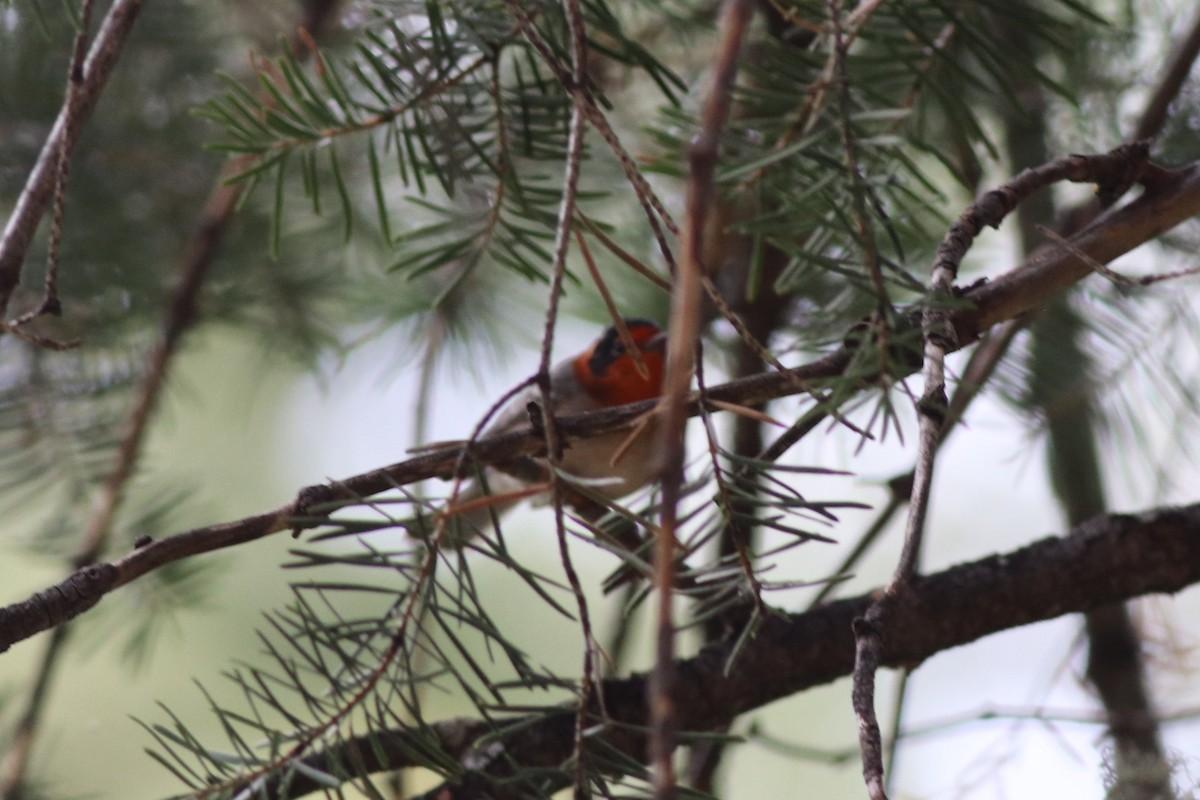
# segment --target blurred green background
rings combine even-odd
[[[278,507],[303,486],[399,461],[417,441],[462,438],[495,397],[531,372],[543,313],[541,286],[476,291],[464,316],[479,319],[476,339],[453,342],[435,370],[426,428],[416,429],[427,331],[415,309],[443,288],[436,280],[408,282],[386,269],[391,258],[369,213],[356,208],[356,223],[369,232],[344,241],[339,213],[308,214],[301,199],[285,216],[278,257],[270,255],[272,198],[261,188],[235,217],[202,300],[203,325],[189,336],[175,363],[111,550],[119,554],[142,532],[158,536]],[[83,338],[88,362],[37,352],[8,336],[0,340],[0,436],[10,488],[0,529],[0,584],[9,603],[60,580],[78,537],[189,236],[223,159],[201,146],[218,138],[216,127],[190,113],[223,89],[218,70],[248,82],[249,52],[274,53],[297,11],[291,3],[148,4],[73,161],[61,275],[65,317],[45,322],[45,335]],[[220,742],[220,727],[196,681],[222,703],[238,696],[221,674],[235,663],[261,660],[262,613],[288,601],[292,539],[280,534],[156,574],[114,593],[80,621],[58,671],[32,763],[32,792],[54,798],[158,797],[183,790],[174,778],[142,752],[152,741],[134,720],[165,722],[164,703],[201,737]],[[1096,728],[1071,721],[1094,701],[1082,687],[1078,622],[1067,618],[990,638],[923,664],[909,689],[910,725],[933,729],[909,741],[897,767],[898,797],[1102,796]],[[1045,472],[1045,446],[1026,418],[1001,399],[983,398],[942,457],[929,527],[936,540],[924,568],[934,570],[1064,530]],[[749,740],[728,764],[723,795],[734,799],[860,796],[861,783],[846,681],[749,715],[734,728]],[[57,6],[15,2],[0,7],[0,212],[8,213],[60,102],[71,30]],[[1131,510],[1194,499],[1200,476],[1169,416],[1139,420],[1149,458],[1121,461],[1118,434],[1107,454],[1114,507]],[[911,465],[911,439],[869,444],[859,454],[852,436],[838,428],[798,446],[792,461],[853,471],[852,478],[811,478],[807,492],[877,505],[887,498],[879,484]],[[572,624],[532,601],[520,583],[494,564],[480,563],[476,574],[497,620],[539,662],[571,675],[578,670],[579,636]],[[1150,637],[1158,696],[1171,709],[1195,708],[1200,698],[1186,651],[1195,641],[1200,601],[1192,591],[1170,603],[1154,598],[1135,604]],[[19,644],[0,658],[0,729],[5,737],[20,714],[46,635]],[[520,510],[509,525],[518,558],[554,575],[558,563],[546,509]],[[843,556],[838,547],[808,546],[777,561],[773,580],[825,578]],[[559,355],[577,351],[596,335],[602,314],[591,295],[578,289],[568,299],[574,318],[560,330]],[[617,612],[597,587],[616,561],[579,546],[575,551],[602,629]],[[867,590],[888,575],[900,542],[894,528],[842,594]],[[1168,748],[1195,773],[1200,724],[1187,719],[1166,729]],[[13,307],[21,311],[37,300],[45,254],[44,229]],[[662,314],[662,304],[634,283],[614,287],[627,313]],[[1015,244],[988,240],[976,251],[982,271],[992,274],[1012,263]],[[463,698],[430,692],[429,715],[447,716],[472,710]],[[871,513],[849,511],[834,534],[848,540],[866,525]],[[1127,271],[1158,269],[1173,257],[1154,252],[1121,265]],[[769,598],[783,608],[801,608],[812,590],[794,590]],[[1182,375],[1196,374],[1196,352],[1179,349],[1172,368]],[[633,667],[645,668],[650,631],[641,624]],[[368,196],[364,169],[346,161],[350,182]],[[45,377],[67,374],[62,390],[39,396]],[[1169,20],[1182,4],[1162,4],[1146,27]],[[44,397],[46,414],[27,424],[31,398]],[[879,707],[890,708],[891,677],[880,679]],[[795,418],[798,400],[779,401],[779,417]],[[420,212],[404,205],[402,226],[424,222]],[[694,429],[692,453],[705,446]]]

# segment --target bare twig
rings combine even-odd
[[[1158,283],[1196,275],[1200,272],[1200,265],[1189,268],[1162,273],[1158,273],[1132,278],[1113,270],[1075,247],[1067,238],[1046,227],[1042,226],[1038,229],[1048,238],[1064,249],[1088,263],[1093,270],[1118,286],[1129,288],[1140,287],[1145,287]]]
[[[58,281],[59,256],[66,205],[66,192],[72,146],[63,136],[57,158],[54,183],[52,224],[49,236],[47,262],[43,299],[40,303],[21,316],[8,322],[4,328],[11,331],[44,314],[60,315],[61,307],[57,289]],[[80,88],[84,80],[84,62],[87,54],[94,0],[85,0],[81,8],[79,30],[75,38],[71,60],[68,69],[68,76],[62,113],[65,121],[64,128],[70,131],[74,126],[74,119],[78,112]]]
[[[635,368],[644,380],[648,380],[650,376],[640,350],[636,345],[621,313],[596,263],[580,230],[575,229],[575,238],[595,287],[609,315],[610,320],[627,352],[634,360]]]
[[[724,298],[710,275],[706,274],[701,277],[702,285],[708,298],[724,320],[732,326],[742,342],[765,363],[783,374],[789,374],[787,369],[750,330],[748,325],[733,309]],[[797,382],[797,388],[810,395],[815,402],[825,406],[826,413],[844,427],[865,439],[874,438],[868,431],[864,430],[843,416],[833,404],[829,403],[829,398],[814,388]]]
[[[656,534],[654,564],[657,628],[654,667],[649,684],[651,712],[650,759],[655,800],[672,800],[676,790],[672,756],[675,744],[675,631],[672,610],[678,504],[682,496],[686,407],[700,327],[702,276],[712,265],[702,264],[704,229],[715,189],[714,178],[721,136],[729,115],[739,55],[754,6],[749,0],[728,0],[720,24],[720,43],[711,77],[711,85],[702,108],[699,132],[688,150],[689,178],[686,189],[686,220],[681,242],[681,255],[672,294],[666,373],[661,408],[660,450],[663,454],[661,524]]]
[[[142,0],[115,0],[102,23],[82,68],[83,75],[74,92],[69,94],[43,146],[41,153],[9,218],[0,241],[0,317],[5,316],[14,291],[21,279],[21,268],[40,221],[53,194],[60,160],[72,151],[84,125],[94,109],[101,93],[118,61],[126,39],[142,6]]]
[[[717,545],[717,560],[722,561],[732,556],[736,556],[751,596],[751,600],[760,611],[758,617],[766,610],[762,597],[762,588],[755,570],[753,549],[757,531],[754,503],[733,495],[728,487],[715,446],[716,435],[710,414],[701,414],[709,440],[717,491],[717,496],[724,518]],[[691,744],[685,773],[689,787],[699,792],[715,796],[715,777],[726,750],[726,742],[716,736]],[[740,415],[734,422],[733,452],[739,456],[753,459],[763,448],[763,421]],[[750,336],[753,342],[739,341],[736,353],[736,375],[749,375],[761,370],[764,364],[755,346],[762,347],[758,336]],[[764,295],[766,308],[757,308],[755,318],[761,321],[756,332],[766,339],[778,324],[782,307],[778,295]],[[727,622],[722,615],[709,616],[704,627],[705,642],[712,642],[724,638]],[[697,385],[701,393],[705,393],[703,362],[697,361]],[[743,622],[740,610],[734,613],[741,625],[753,625],[757,622]],[[721,402],[708,401],[715,407],[722,408]]]
[[[217,253],[223,233],[233,215],[242,185],[230,185],[225,179],[250,165],[246,158],[229,163],[218,178],[194,232],[164,318],[160,339],[147,358],[147,366],[122,430],[114,462],[96,498],[74,560],[76,571],[66,582],[70,591],[50,595],[46,601],[59,613],[75,607],[86,608],[98,601],[111,570],[107,564],[94,567],[107,545],[116,515],[123,501],[125,490],[142,450],[145,434],[170,366],[184,335],[196,322],[200,292]],[[43,652],[36,682],[14,736],[14,745],[7,753],[0,778],[0,797],[14,796],[21,791],[51,676],[66,644],[69,627],[61,624]],[[329,0],[309,0],[299,30],[317,29],[330,13],[334,4]],[[80,88],[74,68],[64,130],[73,130],[76,110],[71,99]],[[55,284],[48,268],[46,300],[57,302]],[[62,139],[61,183],[65,183],[65,162],[69,154],[66,137]],[[55,229],[61,225],[60,198],[56,198]],[[76,57],[82,46],[80,39],[76,38]],[[74,612],[62,617],[61,623],[75,616]]]
[[[1200,504],[1139,514],[1100,516],[1059,537],[1046,538],[1022,548],[925,576],[911,587],[908,602],[896,604],[889,618],[889,636],[881,642],[880,665],[915,667],[933,655],[994,633],[1160,591],[1172,593],[1200,582]],[[768,614],[754,638],[744,645],[732,670],[726,670],[730,650],[737,645],[736,636],[709,645],[696,656],[680,662],[678,672],[679,724],[687,730],[710,731],[757,707],[852,674],[855,644],[850,622],[865,615],[875,603],[875,592],[798,614]],[[454,720],[436,724],[434,730],[448,755],[462,762],[476,752],[474,745],[486,734],[487,763],[556,770],[555,787],[569,786],[571,777],[562,766],[571,755],[575,708],[555,714],[481,722]],[[615,723],[600,735],[605,745],[641,764],[645,757],[645,732],[650,712],[645,675],[603,681],[604,704]],[[411,733],[379,730],[306,756],[304,763],[319,775],[339,774],[349,763],[371,772],[405,765],[412,749],[404,744]],[[448,800],[476,800],[494,784],[469,770],[455,783],[441,785],[424,796]],[[286,775],[292,795],[327,788],[299,770]],[[264,797],[278,797],[283,775],[272,775],[264,785]]]
[[[670,289],[670,283],[621,247],[594,222],[586,216],[581,214],[580,220],[587,231],[597,238],[607,249],[638,274],[645,278],[657,287],[669,293]]]
[[[1167,61],[1166,67],[1152,94],[1133,134],[1134,141],[1154,138],[1161,130],[1166,120],[1169,107],[1185,83],[1200,52],[1200,9],[1196,9],[1196,16],[1184,37],[1177,41]]]
[[[464,447],[445,448],[316,488],[297,501],[266,512],[227,523],[202,527],[147,543],[111,563],[78,572],[59,585],[30,599],[0,609],[0,650],[84,612],[104,594],[173,561],[251,541],[281,530],[320,525],[324,516],[313,517],[313,497],[323,501],[353,500],[433,477],[448,477],[466,473],[468,458],[480,464],[497,463],[544,450],[544,434],[527,428],[485,438]],[[953,346],[962,347],[976,340],[987,327],[1023,315],[1092,271],[1087,262],[1059,247],[1036,254],[1008,274],[963,293],[964,306],[950,313],[947,321],[955,333]],[[1161,174],[1140,198],[1106,213],[1070,240],[1074,249],[1105,264],[1200,212],[1200,164]],[[709,388],[705,397],[752,406],[797,392],[796,379],[810,384],[839,378],[853,364],[855,348],[850,343],[827,355],[790,371],[791,375],[767,372]],[[557,419],[559,431],[567,441],[625,429],[655,407],[654,400]],[[786,449],[816,422],[809,420],[768,448],[764,459]],[[700,399],[695,393],[689,397],[688,414],[698,414]],[[871,375],[862,374],[856,384],[867,385]]]
[[[583,89],[587,71],[586,33],[578,0],[563,0],[563,8],[568,25],[572,56],[571,83],[566,87],[573,97],[563,183],[563,192],[558,211],[550,288],[538,376],[543,406],[546,412],[543,416],[547,456],[551,465],[551,480],[556,532],[562,564],[577,605],[584,642],[584,655],[573,739],[574,777],[575,800],[584,800],[587,796],[587,778],[584,748],[589,704],[595,672],[594,666],[595,640],[586,599],[581,583],[570,557],[564,518],[562,480],[554,469],[561,456],[560,437],[555,419],[554,388],[550,383],[551,353],[574,218],[584,143],[586,98]],[[526,26],[527,35],[532,29]]]
[[[517,27],[563,86],[570,89],[575,102],[584,101],[583,110],[588,120],[616,156],[643,210],[662,255],[670,270],[674,273],[674,258],[663,228],[677,236],[679,231],[668,211],[623,145],[592,96],[585,82],[576,80],[572,71],[562,64],[553,49],[537,31],[530,16],[513,0],[506,0],[506,5],[517,21]]]
[[[723,403],[710,401],[700,413],[707,439],[710,459],[717,491],[716,498],[726,517],[727,538],[721,544],[729,545],[736,554],[750,593],[752,602],[759,607],[763,606],[761,584],[755,572],[745,533],[736,517],[737,504],[722,474],[722,466],[720,462],[718,437],[707,406],[720,407]],[[703,364],[698,356],[696,363],[696,378],[698,391],[702,397],[706,395]],[[754,420],[755,430],[758,431],[759,420]]]
[[[1035,297],[1040,295],[1042,301],[1059,293],[1092,271],[1090,264],[1074,254],[1065,254],[1060,247],[1048,246],[1033,253],[1020,267],[965,295],[977,306],[969,321],[957,314],[953,315],[955,337],[975,338],[982,330],[1006,319],[1013,318],[1036,308],[1039,302]],[[1152,216],[1161,220],[1160,233],[1183,221],[1177,214],[1182,210],[1190,217],[1200,213],[1200,205],[1193,205],[1190,187],[1200,186],[1200,164],[1195,164],[1164,177],[1156,168],[1147,167],[1143,180],[1146,192],[1135,201],[1099,216],[1069,239],[1075,248],[1101,263],[1109,263],[1134,247],[1118,244],[1139,227],[1139,219],[1148,222]],[[1158,185],[1173,187],[1163,192],[1157,191]],[[1181,210],[1171,204],[1182,202]]]
[[[662,229],[663,228],[678,238],[679,230],[670,214],[622,143],[598,105],[590,97],[587,109],[589,121],[613,152],[632,187],[650,226],[659,250],[671,273],[675,273],[675,259],[667,238]]]
[[[886,626],[890,607],[908,588],[916,572],[932,483],[934,462],[948,411],[944,366],[945,355],[959,348],[949,309],[936,304],[955,296],[954,282],[960,262],[984,226],[996,226],[1032,192],[1055,182],[1066,180],[1096,183],[1113,200],[1122,193],[1140,176],[1149,151],[1143,143],[1120,148],[1102,157],[1069,156],[1020,173],[1004,186],[986,193],[967,209],[942,240],[935,257],[930,284],[930,303],[923,312],[925,389],[917,405],[920,423],[917,458],[903,546],[895,572],[885,593],[867,615],[855,622],[857,655],[852,700],[859,726],[864,775],[871,800],[885,799],[881,736],[873,705],[874,683],[881,643],[882,629]]]
[[[838,101],[838,111],[846,169],[851,179],[853,213],[859,247],[875,293],[876,307],[875,327],[880,343],[881,372],[886,375],[888,371],[888,358],[887,327],[892,308],[882,274],[874,234],[867,211],[866,195],[870,190],[862,174],[858,159],[856,139],[852,124],[851,88],[847,61],[850,42],[844,34],[841,0],[829,0],[828,11],[831,23],[833,43],[832,54]]]

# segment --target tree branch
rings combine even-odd
[[[1138,142],[1099,157],[1068,156],[1023,171],[1001,187],[984,193],[964,211],[940,242],[934,262],[929,291],[930,302],[921,314],[925,387],[916,405],[919,421],[918,449],[903,546],[892,580],[866,615],[854,621],[857,649],[856,665],[853,675],[852,701],[860,734],[864,780],[871,800],[887,800],[884,782],[883,748],[874,705],[874,679],[891,604],[906,590],[917,569],[932,486],[936,454],[944,432],[949,403],[946,390],[945,358],[956,346],[953,340],[955,330],[949,323],[950,308],[943,304],[953,296],[960,262],[986,226],[996,227],[1035,191],[1059,181],[1094,182],[1106,206],[1125,193],[1146,166],[1148,145]]]
[[[297,500],[270,511],[228,523],[199,528],[147,543],[113,562],[96,565],[27,600],[0,609],[0,650],[82,613],[103,595],[165,564],[191,556],[245,543],[291,527],[316,527],[322,520],[304,517],[318,502],[358,499],[434,477],[448,478],[463,466],[459,447],[446,447],[386,467],[305,490]],[[1142,179],[1147,191],[1127,205],[1103,214],[1069,240],[1069,246],[1048,246],[996,280],[965,292],[961,299],[967,306],[948,315],[955,334],[951,350],[967,346],[993,325],[1026,314],[1093,271],[1089,259],[1105,264],[1200,213],[1200,162],[1172,172],[1148,166]],[[851,342],[810,363],[785,371],[764,373],[708,388],[706,398],[751,406],[802,392],[801,388],[843,376],[852,365],[857,344]],[[559,419],[558,430],[566,442],[628,428],[657,404],[654,400]],[[537,452],[545,446],[542,433],[528,428],[475,441],[469,452],[477,464],[492,464]],[[699,414],[699,395],[689,397],[688,415]],[[875,376],[863,375],[859,381],[864,386]],[[56,598],[53,608],[47,607],[47,596]]]
[[[653,579],[655,610],[655,660],[648,687],[652,707],[650,744],[654,800],[672,800],[678,795],[672,755],[676,742],[677,719],[675,659],[674,584],[678,544],[679,504],[683,496],[688,405],[700,333],[703,278],[721,266],[704,263],[704,242],[709,214],[716,197],[715,177],[722,133],[729,119],[743,42],[755,9],[751,0],[726,0],[719,20],[720,41],[700,117],[700,129],[687,149],[688,177],[685,193],[686,219],[680,242],[680,257],[671,291],[666,370],[660,406],[660,426],[656,436],[660,460],[661,505],[659,525],[654,534]]]
[[[1185,36],[1177,40],[1160,78],[1134,133],[1134,140],[1148,139],[1157,136],[1165,123],[1171,102],[1175,100],[1186,81],[1200,53],[1200,9],[1195,9],[1196,15]]]
[[[43,652],[37,675],[8,751],[0,768],[0,798],[19,798],[25,782],[33,745],[54,669],[65,648],[69,627],[63,624],[101,599],[114,573],[107,564],[92,569],[110,541],[113,525],[142,451],[143,442],[181,340],[198,322],[200,295],[245,185],[229,183],[227,179],[247,169],[255,159],[247,155],[230,161],[220,173],[191,236],[164,316],[159,339],[150,354],[122,430],[114,460],[93,502],[85,531],[71,564],[75,571],[64,583],[41,594],[42,602],[25,606],[39,615],[17,618],[19,631],[47,623],[58,627]],[[307,0],[289,41],[293,52],[301,52],[302,39],[320,28],[332,13],[336,0]],[[73,70],[67,104],[62,114],[64,129],[74,131],[82,87],[76,84]],[[58,193],[63,191],[67,158],[73,141],[62,139]],[[52,271],[48,273],[44,307],[58,304]],[[53,238],[61,233],[61,197],[56,200]],[[56,256],[51,257],[50,267],[56,269]],[[105,27],[116,11],[111,9]]]
[[[1090,273],[1093,269],[1079,253],[1106,264],[1200,213],[1200,162],[1168,172],[1149,164],[1140,181],[1147,191],[1129,204],[1102,214],[1069,239],[1077,254],[1052,244],[1035,251],[1023,264],[993,281],[964,296],[976,306],[969,311],[952,314],[953,325],[960,338],[973,342],[986,328],[1032,310]]]
[[[20,281],[22,263],[53,193],[59,160],[72,150],[84,125],[94,109],[101,93],[118,60],[126,40],[141,8],[142,0],[116,0],[104,19],[83,67],[83,76],[70,101],[66,101],[43,146],[42,150],[0,238],[0,318],[5,315],[12,294]]]
[[[886,638],[881,641],[880,664],[911,669],[940,652],[978,640],[987,635],[1153,593],[1174,593],[1200,582],[1200,503],[1185,507],[1153,510],[1137,515],[1106,515],[1089,520],[1061,538],[1046,538],[1015,551],[992,556],[916,579],[890,610]],[[678,661],[676,691],[681,730],[712,730],[755,708],[850,674],[856,657],[851,621],[864,615],[875,601],[870,593],[800,613],[768,615],[729,669],[728,659],[738,636],[709,645],[695,657]],[[562,770],[573,745],[574,708],[565,708],[540,718],[493,720],[492,724],[454,720],[431,727],[448,754],[460,763],[468,758],[480,765],[428,794],[441,800],[483,798],[493,786],[491,780],[526,766]],[[603,702],[611,725],[591,740],[591,747],[614,748],[641,764],[645,756],[645,732],[649,717],[645,691],[646,675],[604,681]],[[304,765],[325,774],[337,774],[341,765],[352,764],[370,772],[409,766],[404,743],[419,732],[397,729],[350,739],[304,760]],[[288,776],[289,797],[325,788],[298,770]],[[275,775],[266,782],[264,796],[276,797],[283,778]],[[485,752],[476,752],[471,745],[487,735]],[[557,779],[561,786],[569,785],[571,777],[564,769]]]

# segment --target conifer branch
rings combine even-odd
[[[1200,583],[1200,505],[1146,511],[1136,515],[1102,515],[1083,524],[1063,536],[1043,539],[1012,552],[995,555],[915,579],[910,590],[890,612],[887,638],[880,643],[880,666],[913,669],[932,656],[992,634],[1148,594],[1175,593]],[[768,615],[728,672],[730,649],[737,646],[736,634],[677,664],[677,693],[680,730],[701,732],[720,727],[740,715],[774,701],[851,674],[856,660],[851,621],[862,617],[874,603],[874,592],[800,613]],[[571,753],[574,709],[549,710],[530,718],[500,718],[492,721],[451,720],[433,725],[446,754],[457,762],[478,765],[423,796],[445,800],[475,800],[496,787],[492,781],[522,767],[557,771],[556,786],[569,786],[572,776],[562,766]],[[642,764],[649,713],[645,674],[602,682],[602,699],[611,722],[591,746],[615,749]],[[350,739],[305,759],[305,766],[324,774],[336,774],[339,766],[358,765],[368,773],[411,765],[405,741],[415,734],[399,728]],[[325,787],[298,773],[289,779],[292,798]],[[263,787],[266,798],[278,797],[280,776],[272,776]],[[487,736],[486,744],[477,754],[471,745]]]
[[[964,307],[951,311],[946,322],[955,335],[948,353],[974,342],[990,326],[1025,314],[1092,272],[1087,258],[1106,264],[1200,212],[1200,163],[1170,171],[1148,165],[1142,179],[1146,192],[1128,204],[1104,214],[1070,239],[1071,249],[1048,247],[997,279],[964,291],[959,299]],[[167,563],[252,541],[282,530],[315,527],[323,523],[324,515],[310,516],[320,503],[359,499],[430,478],[449,478],[475,464],[494,464],[544,449],[544,435],[532,427],[475,441],[464,463],[462,450],[456,446],[432,451],[392,465],[308,489],[295,501],[269,511],[232,522],[198,528],[154,541],[147,533],[144,545],[107,565],[116,570],[105,592],[118,588]],[[853,334],[841,347],[818,359],[785,372],[767,372],[708,388],[706,398],[749,406],[800,393],[799,384],[810,386],[843,377],[854,362],[861,338]],[[657,404],[654,400],[561,418],[557,428],[566,441],[627,429]],[[61,609],[61,614],[45,617],[42,601],[35,597],[0,609],[0,651],[87,609]],[[77,574],[51,589],[70,595],[81,575]],[[698,415],[701,399],[695,392],[688,399],[687,414]],[[857,375],[858,386],[867,386],[876,375]]]

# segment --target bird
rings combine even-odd
[[[582,353],[559,362],[550,371],[550,389],[554,416],[567,416],[656,398],[661,394],[666,356],[666,334],[651,320],[633,317],[622,320],[638,356],[629,351],[616,325],[610,327]],[[587,491],[604,500],[617,500],[653,482],[660,470],[652,418],[631,437],[630,431],[618,431],[568,442],[556,467],[562,472],[580,479]],[[549,463],[545,458],[524,458],[517,462],[484,469],[482,482],[476,478],[464,484],[442,513],[455,523],[448,526],[448,544],[461,548],[477,531],[490,528],[493,513],[502,514],[532,492],[547,495]],[[497,413],[496,418],[483,432],[484,437],[509,432],[530,424],[529,403],[543,401],[536,384],[512,397]],[[583,493],[567,490],[568,501],[585,516],[598,516],[603,506],[585,497]]]

